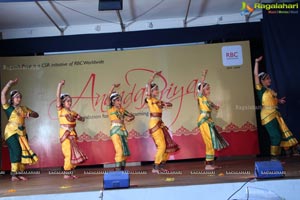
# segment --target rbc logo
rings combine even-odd
[[[236,66],[241,66],[243,63],[243,57],[242,46],[240,45],[229,45],[227,46],[223,46],[221,52],[222,50],[222,58],[223,66],[227,67]]]
[[[226,57],[229,58],[238,58],[238,52],[226,52]]]

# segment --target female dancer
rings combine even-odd
[[[120,95],[116,92],[114,92],[114,89],[120,86],[120,84],[114,84],[109,92],[109,98],[107,98],[107,104],[109,105],[108,114],[110,121],[111,121],[110,136],[112,140],[116,154],[115,152],[115,170],[118,171],[122,170],[123,171],[125,170],[126,162],[127,157],[130,156],[130,153],[127,140],[128,134],[124,123],[125,119],[128,122],[134,120],[135,116],[131,113],[130,113],[122,107],[122,99]]]
[[[162,108],[168,108],[173,107],[171,103],[162,101],[157,99],[159,93],[159,89],[157,84],[153,83],[153,81],[156,75],[160,75],[161,71],[154,73],[151,77],[147,84],[147,97],[145,100],[148,105],[149,111],[150,111],[149,132],[153,139],[157,147],[157,151],[155,157],[154,166],[151,173],[164,173],[168,171],[164,167],[164,166],[169,157],[169,153],[178,151],[179,147],[173,140],[170,135],[167,128],[164,124],[162,120]]]
[[[198,104],[200,112],[200,114],[198,118],[198,123],[197,123],[201,133],[203,140],[205,144],[206,154],[206,161],[205,170],[214,170],[221,167],[219,167],[213,164],[215,154],[215,150],[220,150],[229,146],[227,142],[217,131],[211,116],[212,109],[214,109],[218,110],[219,106],[214,104],[214,103],[209,100],[208,97],[210,94],[210,85],[207,83],[205,81],[207,70],[204,70],[202,74],[202,78],[200,83],[198,83]]]
[[[264,72],[258,73],[259,69],[259,63],[263,57],[261,56],[255,59],[254,74],[255,81],[257,94],[262,105],[261,112],[261,121],[262,125],[266,128],[270,138],[271,143],[270,152],[272,159],[277,159],[281,152],[281,146],[285,149],[292,147],[296,147],[298,141],[294,138],[292,134],[286,125],[278,110],[278,103],[283,104],[285,103],[285,97],[278,99],[277,95],[274,91],[269,88],[271,84],[271,80],[269,74]]]
[[[27,135],[25,127],[25,119],[30,117],[35,118],[39,117],[38,113],[35,112],[25,106],[21,106],[22,94],[16,90],[12,90],[10,93],[10,98],[7,102],[6,94],[12,85],[17,84],[18,79],[10,80],[4,87],[1,92],[1,100],[2,106],[8,118],[8,122],[5,128],[4,138],[8,146],[9,150],[11,165],[11,180],[14,181],[23,180],[27,180],[27,178],[21,175],[25,169],[24,165],[29,164],[33,164],[37,162],[38,158],[35,153],[31,150],[27,139]]]
[[[82,152],[80,150],[77,144],[77,134],[75,130],[76,120],[83,121],[84,123],[85,119],[75,112],[71,110],[72,103],[72,99],[70,95],[66,94],[61,94],[61,88],[65,83],[64,79],[58,83],[56,98],[56,104],[58,113],[58,117],[60,125],[60,132],[59,130],[60,137],[60,141],[62,145],[62,150],[64,157],[64,171],[65,169],[64,179],[74,179],[79,178],[73,174],[73,169],[75,169],[76,165],[82,163],[87,160],[87,156]]]

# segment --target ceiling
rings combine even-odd
[[[241,15],[241,10],[242,0],[143,0],[123,0],[123,9],[118,11],[114,10],[108,11],[98,11],[99,0],[63,0],[41,1],[10,1],[0,0],[0,30],[2,39],[55,36],[65,35],[88,34],[128,31],[134,31],[155,29],[176,28],[202,26],[233,23],[245,23],[259,21],[262,17],[261,10],[255,10],[248,19],[246,16]],[[258,1],[254,0],[244,0],[247,4],[252,5]],[[274,2],[270,0],[264,2]]]

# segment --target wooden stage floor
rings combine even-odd
[[[204,171],[204,161],[200,160],[195,160],[173,161],[168,163],[166,168],[173,172],[169,174],[154,174],[151,172],[152,164],[148,163],[141,165],[143,166],[128,167],[127,169],[130,174],[130,188],[161,187],[170,186],[193,185],[238,182],[246,182],[250,178],[254,178],[254,165],[256,161],[265,161],[268,159],[249,157],[247,158],[223,158],[216,161],[216,163],[223,167],[215,171]],[[79,167],[74,173],[80,177],[78,179],[68,180],[64,180],[62,174],[54,174],[61,171],[54,169],[43,169],[39,171],[34,171],[30,173],[40,173],[26,175],[30,180],[24,181],[11,182],[9,173],[0,175],[0,197],[24,196],[29,195],[63,193],[76,192],[99,191],[103,188],[103,172],[113,169],[93,166],[91,167]],[[286,173],[284,179],[300,179],[300,157],[292,157],[282,158],[284,169]]]

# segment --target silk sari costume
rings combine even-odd
[[[58,117],[60,125],[60,130],[59,132],[60,140],[62,147],[62,152],[64,156],[64,170],[67,171],[73,170],[78,164],[82,163],[88,159],[86,155],[79,149],[77,142],[77,134],[75,129],[76,125],[76,118],[78,115],[75,111],[70,111],[60,106],[59,108],[58,106]],[[72,117],[72,121],[69,116],[74,116]]]
[[[127,140],[128,134],[124,122],[125,117],[130,115],[130,113],[122,107],[118,109],[117,108],[113,106],[109,106],[108,109],[108,115],[111,122],[110,132],[110,136],[112,140],[116,154],[115,152],[115,159],[116,167],[125,167],[127,157],[130,156],[130,153]]]
[[[162,101],[159,100],[153,97],[148,97],[146,100],[150,113],[150,118],[148,126],[149,128],[149,132],[153,139],[156,145],[157,149],[154,162],[156,166],[157,165],[167,161],[169,157],[169,153],[178,151],[179,150],[179,146],[175,143],[171,137],[167,127],[165,125],[162,120]]]
[[[206,161],[213,161],[214,159],[215,154],[215,150],[220,150],[229,146],[229,145],[225,139],[219,134],[215,127],[215,125],[211,117],[212,107],[212,103],[208,100],[206,96],[199,94],[198,97],[198,102],[200,113],[197,124],[200,130],[204,143],[205,143]]]
[[[9,149],[9,153],[11,164],[11,173],[14,174],[21,172],[25,170],[25,164],[35,164],[38,160],[37,156],[31,149],[28,143],[26,130],[25,127],[25,117],[27,113],[32,113],[32,110],[24,106],[19,106],[15,107],[11,105],[7,104],[3,104],[2,106],[8,119],[8,122],[5,128],[4,134],[4,138],[7,144]]]
[[[256,87],[257,94],[262,106],[260,115],[262,124],[266,129],[269,135],[271,143],[270,152],[272,156],[276,156],[280,155],[281,151],[281,147],[291,147],[297,144],[298,142],[293,136],[293,135],[288,128],[280,114],[278,110],[278,101],[276,92],[269,88],[264,87],[262,84],[257,84]]]

